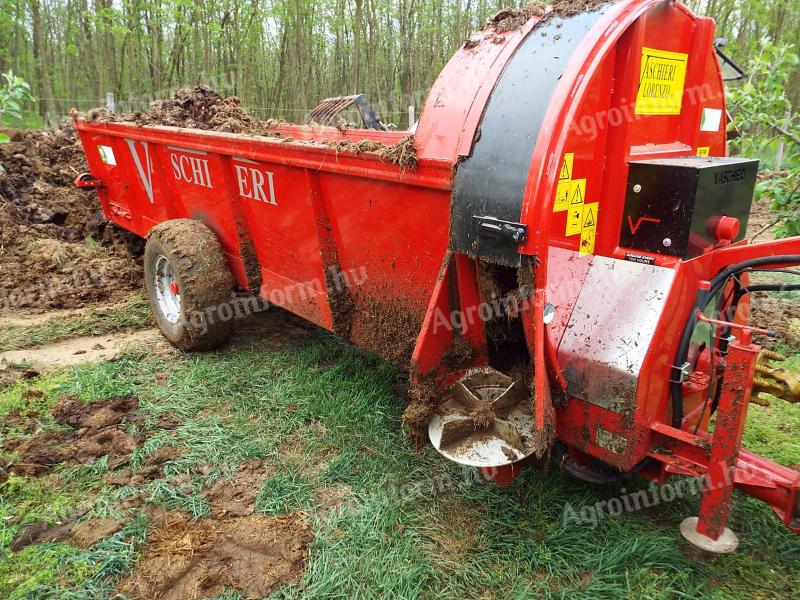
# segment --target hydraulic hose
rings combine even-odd
[[[698,290],[695,303],[681,337],[673,368],[674,372],[670,385],[672,404],[672,426],[677,429],[681,429],[683,421],[683,382],[678,375],[688,355],[692,337],[698,321],[697,313],[704,310],[710,302],[728,283],[732,277],[748,269],[770,265],[800,265],[800,255],[778,255],[751,259],[727,267],[712,279],[708,290]],[[782,291],[787,291],[791,286],[780,286]]]
[[[554,449],[551,459],[558,467],[558,468],[572,477],[594,485],[606,485],[618,483],[630,477],[638,474],[654,461],[650,458],[646,458],[629,471],[616,473],[609,473],[600,471],[589,466],[580,463],[572,457],[568,456],[565,447],[557,445]]]

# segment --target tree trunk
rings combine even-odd
[[[58,118],[50,75],[50,63],[48,54],[46,49],[41,19],[39,0],[29,0],[29,7],[31,14],[33,41],[33,51],[37,74],[37,78],[41,87],[40,113],[47,125]]]

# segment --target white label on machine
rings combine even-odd
[[[596,430],[596,437],[595,444],[615,454],[624,455],[627,449],[628,442],[626,437],[622,436],[598,426]]]
[[[111,166],[116,166],[117,164],[115,155],[113,150],[110,146],[98,145],[97,147],[102,162]]]
[[[722,122],[723,111],[719,109],[714,109],[704,108],[702,112],[701,124],[700,128],[701,132],[718,132]]]

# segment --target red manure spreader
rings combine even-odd
[[[800,237],[757,244],[745,240],[759,161],[727,157],[728,118],[723,79],[726,58],[715,43],[715,23],[672,0],[556,2],[498,14],[458,50],[435,82],[413,133],[388,130],[361,97],[328,100],[301,125],[272,123],[264,136],[73,117],[91,169],[76,184],[96,190],[107,219],[146,239],[145,280],[156,319],[167,339],[185,350],[217,348],[230,334],[233,293],[267,301],[411,369],[413,399],[404,417],[416,435],[428,434],[434,447],[449,459],[484,470],[499,485],[508,485],[525,467],[549,459],[567,473],[591,483],[614,483],[637,474],[661,483],[675,475],[703,481],[699,516],[686,519],[680,530],[691,543],[711,552],[733,552],[738,540],[726,525],[735,488],[768,504],[787,527],[800,532],[800,473],[743,450],[741,442],[749,404],[766,392],[784,401],[800,402],[800,378],[775,364],[783,358],[754,343],[767,333],[749,323],[750,294],[791,288],[750,282],[754,273],[800,266]],[[360,110],[365,126],[356,129],[337,116],[347,106]]]

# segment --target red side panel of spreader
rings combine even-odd
[[[337,330],[331,299],[343,291],[355,301],[351,337],[362,345],[385,355],[404,343],[409,354],[416,332],[407,329],[420,325],[446,250],[451,164],[439,161],[422,161],[414,172],[384,162],[374,155],[356,155],[320,145],[168,128],[140,128],[125,124],[91,124],[78,119],[76,123],[93,176],[101,182],[97,190],[108,219],[143,237],[154,225],[168,219],[191,218],[204,222],[218,235],[240,287],[249,289],[258,281],[261,296],[323,327]],[[403,134],[375,134],[388,144],[402,140]],[[334,140],[343,136],[333,129],[324,133]],[[404,328],[404,338],[392,341],[393,334]]]

